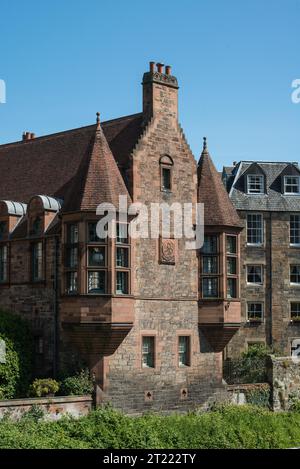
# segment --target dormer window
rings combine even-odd
[[[284,176],[284,194],[287,195],[295,195],[300,193],[299,176]]]
[[[264,176],[262,175],[248,175],[247,178],[247,190],[248,194],[263,194],[264,192]]]

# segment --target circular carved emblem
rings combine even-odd
[[[166,240],[162,241],[162,261],[166,263],[175,263],[175,248],[174,241],[172,240]]]

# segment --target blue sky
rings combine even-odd
[[[23,131],[28,130],[41,135],[94,123],[96,111],[100,110],[102,121],[140,111],[142,92],[140,82],[150,60],[159,61],[170,65],[179,82],[179,117],[194,154],[198,158],[202,145],[202,136],[207,135],[209,148],[217,167],[242,159],[280,160],[299,161],[299,144],[300,105],[291,102],[291,82],[300,76],[299,43],[300,19],[300,0],[294,0],[117,0],[111,1],[95,0],[1,1],[0,12],[0,79],[5,80],[7,88],[7,104],[0,104],[0,143],[19,140]]]

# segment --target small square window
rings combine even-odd
[[[252,303],[248,303],[247,307],[248,319],[249,322],[262,322],[263,320],[263,304],[258,302],[250,302]]]
[[[236,254],[237,252],[237,240],[236,236],[226,236],[226,249],[228,254]]]
[[[247,178],[248,195],[249,194],[263,194],[264,192],[264,177],[261,175],[248,175]]]
[[[117,271],[116,276],[116,294],[125,295],[129,293],[129,272]]]
[[[93,243],[103,243],[107,240],[104,238],[99,238],[97,235],[97,226],[98,222],[89,222],[88,225],[88,242]]]
[[[262,285],[263,281],[263,270],[262,265],[248,265],[247,268],[247,283]]]
[[[105,266],[105,247],[88,247],[88,265],[94,267],[98,267]]]
[[[206,277],[208,278],[203,278],[202,281],[203,298],[217,298],[218,296],[218,278],[216,277]]]
[[[75,268],[77,267],[78,257],[78,251],[77,247],[68,247],[66,251],[66,266],[70,268]]]
[[[227,274],[231,275],[235,275],[237,272],[237,261],[236,257],[227,257]]]
[[[287,195],[299,194],[299,176],[285,176],[284,179],[284,194]]]
[[[290,282],[291,284],[295,284],[300,285],[300,265],[290,265]]]
[[[205,235],[204,238],[204,243],[202,249],[202,253],[205,254],[213,254],[218,252],[218,237],[215,235]]]
[[[88,293],[91,294],[105,294],[106,292],[106,278],[105,271],[89,271],[88,274]]]
[[[71,244],[75,244],[78,243],[78,238],[79,234],[78,233],[78,225],[76,224],[70,224],[68,225],[67,226],[67,243]]]
[[[291,318],[294,321],[300,321],[300,302],[293,302],[290,304]]]
[[[237,297],[237,282],[236,278],[227,278],[227,297],[228,299],[232,299]]]
[[[67,272],[66,275],[66,293],[71,295],[77,293],[77,289],[78,285],[77,280],[78,278],[77,271],[73,271],[71,272]]]
[[[116,257],[116,266],[119,267],[129,267],[129,252],[128,248],[118,247],[117,246]]]
[[[216,256],[203,256],[203,273],[208,274],[217,274],[218,272],[218,257]]]
[[[117,228],[116,226],[117,232],[117,238],[116,240],[117,244],[128,244],[128,224],[124,223],[117,223]]]

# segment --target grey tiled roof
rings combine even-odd
[[[282,193],[281,182],[281,175],[284,170],[287,170],[291,164],[293,172],[291,175],[295,174],[295,167],[299,172],[298,163],[280,162],[270,162],[240,161],[233,170],[233,175],[231,187],[227,187],[231,199],[236,209],[241,210],[272,211],[300,211],[300,196],[290,195],[285,195]],[[256,163],[266,175],[266,193],[261,195],[247,194],[245,191],[244,174],[253,163]],[[285,176],[289,174],[289,172],[285,172]]]

